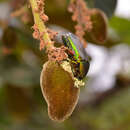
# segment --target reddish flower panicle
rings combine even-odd
[[[77,22],[77,25],[75,26],[76,32],[76,34],[80,39],[84,46],[84,47],[86,46],[86,42],[83,37],[84,37],[85,33],[85,31],[89,31],[88,32],[92,30],[92,24],[90,16],[90,10],[88,9],[86,4],[84,0],[77,0],[73,2],[72,2],[69,7],[68,10],[73,13],[72,18],[72,20]]]

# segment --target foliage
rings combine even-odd
[[[130,85],[129,70],[130,66],[128,63],[121,59],[127,67],[127,75],[122,67],[120,71],[114,75],[113,69],[109,73],[113,74],[110,80],[115,81],[108,90],[95,92],[95,88],[99,85],[102,86],[102,82],[100,82],[94,86],[88,83],[92,81],[93,83],[97,81],[101,74],[89,75],[84,80],[80,81],[75,78],[71,69],[65,67],[69,67],[60,63],[68,58],[66,55],[70,54],[74,58],[70,50],[54,40],[54,38],[58,33],[66,30],[73,33],[78,32],[78,36],[81,42],[85,41],[85,46],[80,44],[80,42],[76,42],[78,49],[82,48],[82,52],[85,57],[90,60],[90,69],[91,69],[95,56],[84,54],[89,47],[89,42],[95,45],[95,49],[91,54],[96,52],[98,63],[102,58],[96,51],[96,47],[102,47],[108,52],[106,57],[117,57],[123,50],[119,51],[119,54],[114,55],[111,51],[116,46],[122,43],[126,45],[128,50],[130,43],[130,20],[114,16],[113,14],[117,4],[117,0],[85,0],[86,4],[85,3],[84,14],[82,9],[78,8],[78,4],[75,4],[75,8],[70,14],[67,10],[68,6],[76,0],[49,0],[43,1],[41,10],[37,10],[37,8],[27,8],[30,4],[23,0],[0,0],[0,25],[0,130],[21,130],[25,129],[30,130],[50,130],[54,129],[61,130],[115,130],[129,130],[130,128],[129,124],[130,120],[129,100],[130,100],[129,92]],[[77,88],[76,83],[80,84],[82,82],[87,84],[88,88],[82,87]],[[1,17],[6,10],[10,10],[9,15],[6,14],[5,18]],[[123,59],[129,59],[129,55],[123,54]],[[90,29],[86,29],[87,23],[92,24]],[[55,122],[50,120],[49,117],[53,120],[60,121],[60,123]],[[33,2],[34,6],[36,6],[35,0],[29,0]],[[39,39],[41,43],[40,50],[39,49]],[[4,7],[3,3],[7,3],[8,5]],[[82,96],[84,92],[85,94],[82,102]],[[98,65],[96,63],[95,68],[95,72]],[[78,102],[79,92],[81,96]],[[35,21],[38,26],[33,25]],[[49,118],[47,112],[47,106],[48,108]],[[74,28],[77,23],[78,27]],[[77,69],[74,65],[73,69]],[[10,17],[11,13],[13,17]],[[85,15],[90,17],[84,17]],[[113,61],[115,66],[116,66],[115,62]],[[2,12],[1,9],[1,4],[2,6]],[[41,80],[40,77],[40,72],[41,74]]]
[[[129,35],[130,31],[130,21],[126,19],[117,17],[113,17],[110,21],[109,23],[110,27],[112,27],[114,29],[121,39],[121,41],[126,43],[129,44],[130,44],[130,39]]]

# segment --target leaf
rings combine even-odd
[[[32,89],[28,88],[24,88],[23,86],[23,88],[15,86],[7,85],[5,90],[6,96],[6,100],[8,109],[13,119],[15,119],[15,121],[23,121],[28,120],[31,114],[32,110]]]
[[[77,103],[79,95],[79,88],[74,87],[74,82],[69,72],[65,71],[62,67],[60,67],[58,63],[52,62],[46,62],[43,67],[43,69],[41,73],[41,80],[40,78],[42,92],[45,99],[47,103],[48,107],[48,112],[49,116],[52,120],[59,121],[63,121],[71,115]]]
[[[2,39],[4,46],[6,46],[8,48],[15,48],[18,40],[16,33],[13,27],[10,26],[4,30]]]
[[[19,61],[18,57],[14,55],[7,55],[0,59],[0,76],[4,83],[6,83],[17,86],[22,87],[28,87],[36,85],[40,84],[39,83],[40,68],[41,67],[37,65],[35,66],[31,66],[31,63],[29,64],[24,63],[24,61]],[[33,61],[31,62],[36,62],[34,61]]]
[[[93,8],[97,8],[100,9],[105,12],[105,14],[109,17],[111,17],[115,10],[117,4],[117,0],[86,0],[86,2],[87,2],[89,7]]]
[[[126,19],[117,17],[113,17],[110,21],[109,23],[110,27],[112,27],[117,33],[120,37],[122,41],[123,42],[128,43],[130,46],[130,21]]]
[[[83,109],[86,111],[84,111],[81,116],[81,112],[79,116],[82,117],[79,119],[83,120],[84,119],[90,128],[90,129],[95,130],[130,130],[130,124],[129,126],[130,120],[130,108],[129,110],[130,102],[130,86],[129,86],[125,88],[122,85],[122,89],[117,91],[108,96],[107,97],[102,103],[95,108],[95,106],[91,107],[87,107]]]

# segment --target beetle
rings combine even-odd
[[[68,58],[71,60],[69,60],[71,67],[74,77],[78,78],[80,80],[84,79],[88,72],[90,64],[89,63],[88,57],[87,59],[85,59],[85,55],[82,53],[84,53],[83,50],[84,52],[83,48],[79,47],[78,43],[79,44],[81,44],[79,40],[76,36],[71,33],[67,33],[67,34],[62,35],[62,38],[63,44],[69,49],[65,52],[68,54]],[[80,50],[82,49],[83,51]]]

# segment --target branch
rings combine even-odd
[[[31,4],[32,11],[34,18],[35,26],[36,24],[40,34],[42,34],[42,39],[43,41],[46,45],[47,51],[48,49],[53,47],[53,44],[51,43],[53,43],[50,38],[45,25],[43,20],[42,20],[40,16],[40,12],[36,11],[38,9],[37,0],[30,0],[30,4]]]

